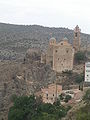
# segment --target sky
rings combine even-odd
[[[7,23],[15,24],[32,25],[34,24],[41,25],[49,27],[63,27],[71,29],[74,29],[75,26],[78,25],[83,33],[87,33],[90,34],[90,0],[0,0],[0,22]]]

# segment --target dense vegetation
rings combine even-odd
[[[79,53],[78,51],[75,55],[75,61],[79,63],[82,61],[84,61],[86,58],[86,56],[84,52],[79,51]]]
[[[80,109],[77,113],[77,119],[75,120],[90,120],[90,89],[88,90],[87,91],[83,99],[85,102],[85,106],[81,108]]]
[[[10,108],[8,116],[8,120],[61,120],[62,117],[64,117],[69,109],[69,107],[66,108],[61,105],[59,100],[53,104],[47,103],[43,103],[41,97],[37,97],[37,98],[33,95],[29,96],[31,97],[26,96],[16,97],[16,99],[14,95],[14,103],[12,107]]]
[[[67,103],[70,99],[71,101],[72,96],[71,98],[71,95],[66,95],[63,93],[60,95],[59,96],[60,101],[63,101]]]

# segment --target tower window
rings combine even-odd
[[[77,37],[77,33],[75,33],[75,37]]]

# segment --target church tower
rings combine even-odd
[[[80,30],[78,25],[77,25],[74,30],[74,35],[73,46],[75,50],[75,52],[80,51],[80,42],[81,44],[80,39],[80,34],[81,30]]]

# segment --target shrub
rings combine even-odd
[[[67,101],[71,100],[72,97],[70,95],[66,95],[66,96],[64,100],[65,102],[69,102]]]
[[[16,98],[13,105],[9,110],[8,116],[8,120],[58,120],[65,116],[67,112],[67,109],[64,108],[66,107],[64,107],[59,103],[60,101],[55,104],[46,103],[40,102],[41,100],[41,97],[39,101],[39,97],[38,99],[33,95],[29,96],[28,98],[28,96],[24,96],[18,97]]]
[[[79,63],[80,62],[85,60],[86,58],[85,54],[86,53],[82,52],[78,51],[80,52],[75,53],[75,61]]]

